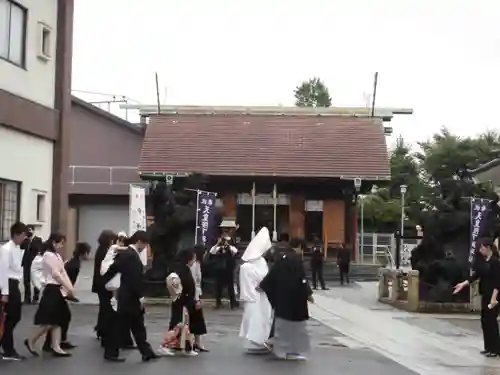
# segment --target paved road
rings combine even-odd
[[[4,375],[17,375],[22,372],[34,375],[52,375],[56,372],[69,375],[110,374],[118,373],[125,374],[158,375],[187,373],[186,374],[202,373],[208,375],[252,375],[259,373],[277,374],[288,372],[294,374],[322,375],[326,374],[363,375],[415,375],[415,373],[367,348],[349,347],[349,338],[311,319],[308,327],[312,338],[313,348],[309,361],[304,363],[275,361],[269,357],[256,357],[242,354],[241,343],[238,334],[241,311],[217,311],[207,308],[205,312],[210,332],[205,341],[211,352],[192,358],[164,358],[152,363],[141,363],[139,354],[134,351],[127,354],[127,362],[123,364],[108,363],[103,361],[100,347],[93,335],[92,329],[95,319],[96,307],[79,305],[72,308],[73,316],[71,331],[71,340],[80,346],[74,351],[74,357],[58,359],[52,357],[30,358],[21,362],[0,362],[0,372]],[[168,308],[163,306],[148,308],[147,321],[150,342],[157,347],[162,339],[168,320]],[[17,346],[20,353],[27,354],[22,345],[22,339],[30,329],[34,310],[34,306],[26,306],[24,312],[24,319],[17,332]]]

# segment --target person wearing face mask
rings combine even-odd
[[[28,228],[23,222],[17,222],[10,227],[10,241],[0,247],[0,300],[1,306],[6,315],[4,327],[4,332],[0,343],[3,350],[3,360],[18,360],[22,359],[15,349],[13,336],[15,328],[21,319],[22,313],[22,302],[19,284],[23,277],[22,260],[23,254],[20,245],[25,241],[28,232]]]
[[[113,333],[108,334],[104,344],[105,348],[104,358],[109,361],[116,362],[122,362],[126,359],[119,357],[119,351],[122,337],[121,333],[122,331],[121,324],[131,330],[133,336],[137,346],[142,356],[143,361],[149,361],[158,357],[156,356],[147,340],[147,334],[144,322],[143,287],[144,277],[144,267],[139,254],[147,248],[148,242],[148,237],[146,231],[136,231],[127,241],[128,248],[117,252],[113,263],[102,277],[102,282],[105,286],[116,274],[121,273],[120,287],[117,294],[117,317],[110,323],[114,326],[109,328]]]

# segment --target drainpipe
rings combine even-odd
[[[255,230],[255,215],[256,197],[256,185],[254,181],[251,193],[252,197],[252,229],[251,238],[253,239],[255,236],[256,235]]]

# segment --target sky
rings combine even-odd
[[[376,106],[414,108],[414,116],[397,116],[391,124],[395,135],[401,134],[406,141],[413,143],[426,139],[443,126],[462,136],[474,135],[487,130],[500,130],[500,118],[494,114],[500,105],[500,0],[181,0],[75,0],[75,14],[73,72],[73,88],[78,96],[90,101],[108,100],[106,96],[89,93],[117,94],[128,97],[131,103],[156,104],[155,71],[159,76],[161,102],[174,105],[293,105],[293,89],[303,81],[318,76],[328,85],[334,106],[365,106],[372,91],[374,72],[379,71],[379,82],[376,100]]]

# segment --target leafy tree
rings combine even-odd
[[[425,192],[426,188],[421,182],[420,175],[420,167],[412,152],[410,145],[406,144],[401,136],[396,140],[396,147],[390,152],[391,181],[383,188],[379,189],[377,193],[371,194],[364,198],[364,213],[363,217],[369,221],[364,223],[378,231],[389,231],[391,232],[400,227],[401,213],[401,185],[407,185],[407,190],[405,197],[406,207],[410,201],[418,206],[422,196]]]
[[[306,81],[302,82],[302,84],[296,87],[294,91],[295,105],[299,107],[331,107],[331,97],[328,89],[324,83],[320,79],[315,77]]]
[[[473,138],[469,137],[461,137],[451,134],[448,129],[442,128],[439,133],[434,134],[431,139],[424,142],[419,142],[422,151],[415,154],[425,172],[425,178],[428,183],[437,185],[444,180],[452,178],[461,168],[475,168],[495,157],[496,151],[500,149],[500,135],[495,132],[487,132]]]

